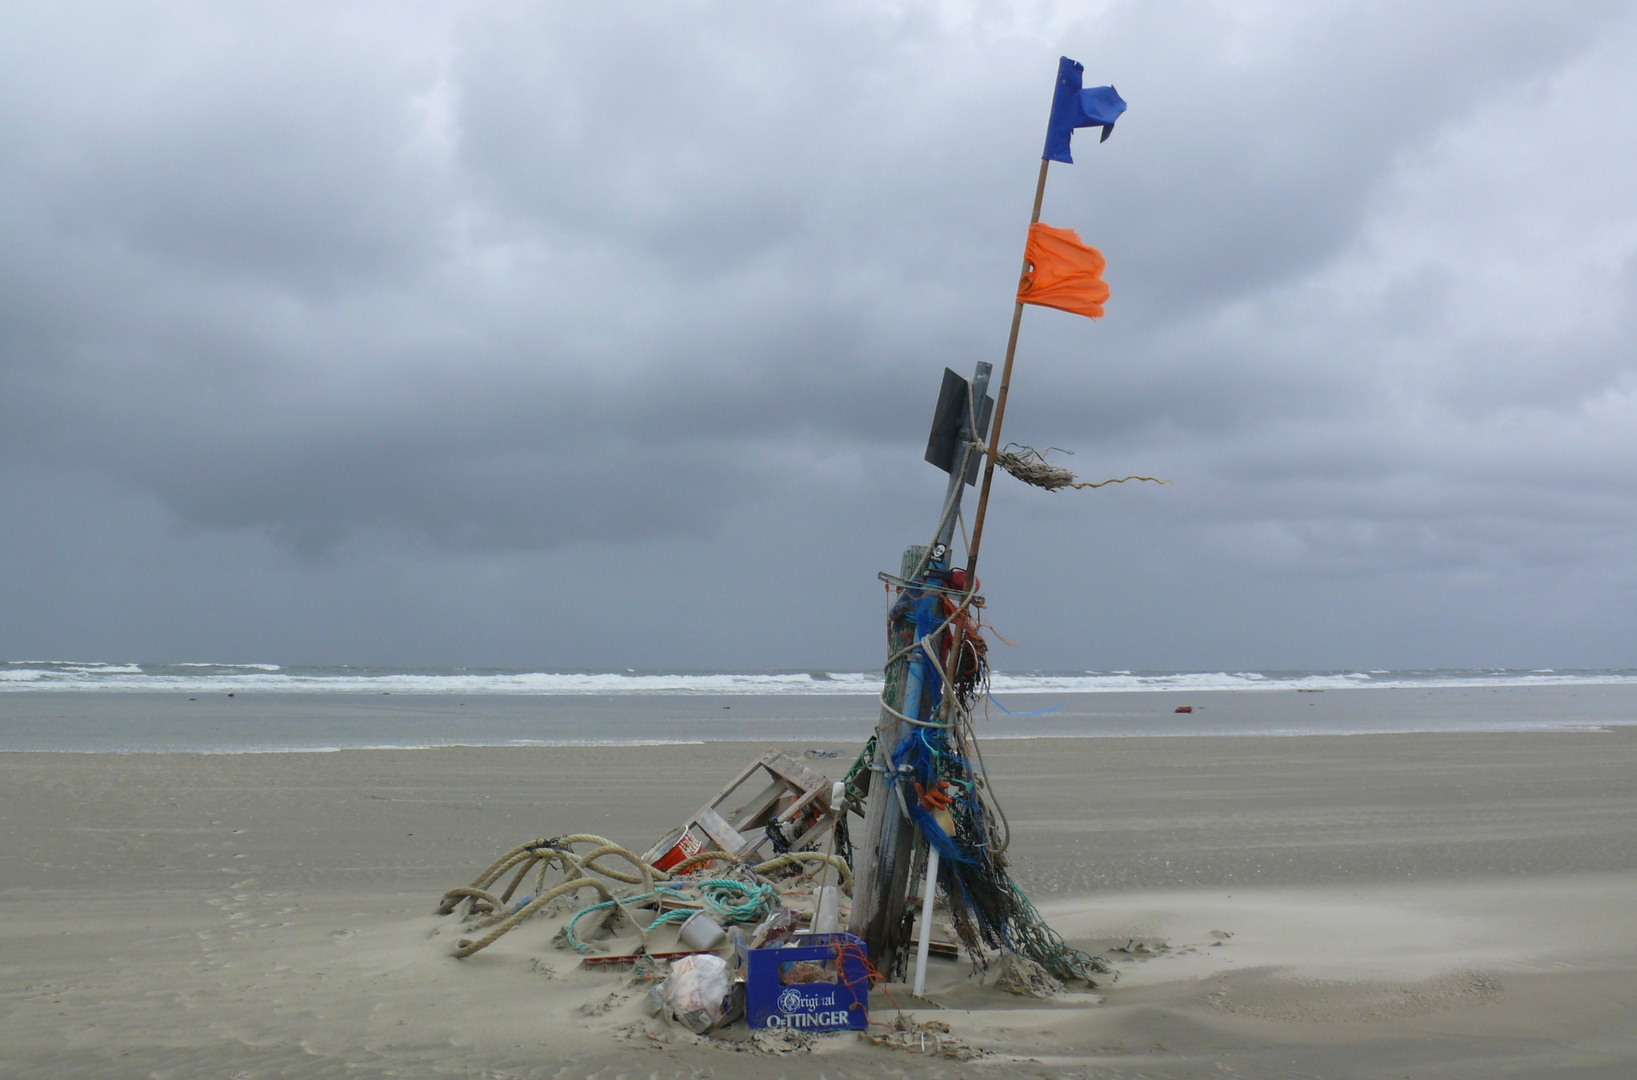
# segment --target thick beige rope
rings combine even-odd
[[[840,856],[813,851],[814,852],[792,852],[777,856],[752,868],[757,875],[765,875],[786,866],[803,865],[814,862],[827,863],[837,869],[841,876],[843,890],[851,896],[852,880],[851,870],[844,859]]]
[[[595,888],[603,900],[614,900],[613,896],[605,885],[593,878],[581,877],[563,882],[537,897],[511,915],[492,927],[488,933],[476,941],[462,939],[457,942],[454,956],[464,959],[488,946],[557,897],[586,888]]]
[[[532,842],[506,852],[482,872],[471,885],[449,890],[441,899],[436,912],[441,915],[452,914],[462,901],[468,901],[468,914],[477,914],[477,903],[488,904],[490,918],[481,925],[487,932],[477,940],[459,939],[454,955],[462,959],[482,950],[559,897],[586,888],[594,888],[603,901],[612,901],[646,940],[646,929],[632,917],[623,897],[616,897],[594,874],[629,885],[641,885],[644,895],[653,893],[656,880],[674,882],[688,870],[707,863],[720,862],[747,869],[758,881],[777,887],[764,876],[789,867],[800,867],[805,874],[811,864],[827,864],[838,869],[844,891],[851,895],[852,873],[845,860],[836,855],[810,851],[785,853],[750,867],[723,851],[703,852],[682,861],[668,872],[657,870],[635,853],[603,837],[590,834],[577,834]],[[562,867],[566,879],[509,914],[503,911],[515,891],[538,865],[542,875],[554,861]],[[596,860],[612,855],[629,863],[640,872],[634,874],[602,865]],[[515,867],[520,868],[502,894],[496,897],[491,887]],[[570,850],[574,844],[595,844],[594,848],[582,855]],[[693,906],[679,898],[665,901],[676,906]]]

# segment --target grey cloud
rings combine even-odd
[[[1129,33],[1150,63],[1128,82],[1134,99],[1152,103],[1144,136],[1164,149],[1141,156],[1101,189],[1075,200],[1078,213],[1097,213],[1090,200],[1107,200],[1107,230],[1126,244],[1139,299],[1158,287],[1158,302],[1215,302],[1254,292],[1318,266],[1354,238],[1374,193],[1398,159],[1493,97],[1515,97],[1593,44],[1618,5],[1578,8],[1573,15],[1531,4],[1384,5],[1351,9],[1292,6],[1258,27],[1270,40],[1233,46],[1239,19],[1233,9],[1201,4],[1161,8],[1170,18],[1128,11]]]
[[[815,545],[905,527],[938,488],[917,461],[939,368],[1000,358],[1053,63],[1065,51],[1120,87],[1133,108],[1107,145],[1082,136],[1077,166],[1054,167],[1044,215],[1106,250],[1115,297],[1102,324],[1032,309],[1025,323],[1009,436],[1074,449],[1079,472],[1173,474],[1177,488],[1071,499],[1010,490],[996,504],[1070,561],[1096,537],[1153,583],[1286,574],[1309,581],[1552,566],[1608,576],[1615,541],[1637,522],[1630,477],[1634,253],[1584,238],[1623,235],[1635,211],[1607,193],[1555,208],[1565,227],[1542,230],[1540,258],[1586,265],[1586,309],[1525,331],[1496,313],[1475,238],[1505,229],[1531,191],[1550,199],[1555,174],[1491,179],[1462,132],[1498,132],[1497,107],[1553,122],[1594,100],[1576,78],[1630,87],[1631,4],[1178,5],[1120,4],[1092,18],[987,22],[953,8],[559,9],[503,5],[159,8],[153,18],[43,6],[10,16],[0,83],[0,130],[13,150],[0,164],[0,470],[58,472],[144,525],[131,544],[161,544],[152,513],[249,561],[294,552],[288,581],[315,583],[372,559],[416,561],[427,578],[454,582],[485,558],[503,575],[603,562],[590,545],[722,545],[702,561],[726,581],[744,550],[780,547],[787,524]],[[1466,186],[1448,210],[1428,191],[1447,174]],[[820,567],[831,591],[868,567]],[[1076,664],[1069,645],[1036,655]]]

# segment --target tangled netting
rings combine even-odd
[[[989,668],[974,588],[955,589],[945,584],[950,576],[936,577],[924,555],[913,576],[903,581],[889,619],[890,652],[887,685],[894,684],[894,664],[902,664],[905,685],[921,687],[919,708],[893,709],[884,690],[883,705],[907,724],[907,732],[892,752],[888,779],[920,834],[940,855],[938,886],[945,897],[956,934],[973,958],[984,957],[986,949],[1014,952],[1029,957],[1059,977],[1093,983],[1093,975],[1111,971],[1105,960],[1071,947],[1044,920],[1010,875],[1006,851],[1010,840],[1007,820],[987,781],[973,722],[973,705],[988,692]]]
[[[1170,480],[1135,475],[1096,481],[1078,481],[1076,475],[1068,469],[1048,461],[1043,454],[1032,447],[1012,443],[997,452],[994,459],[996,465],[1013,477],[1027,484],[1051,491],[1067,488],[1076,489],[1099,488],[1106,485],[1136,481],[1169,484]]]
[[[469,884],[446,892],[436,911],[445,916],[464,906],[467,920],[484,933],[480,938],[458,940],[454,954],[462,959],[482,950],[559,898],[592,889],[597,899],[576,911],[561,931],[566,943],[579,952],[590,951],[575,931],[585,918],[600,926],[611,917],[624,916],[645,940],[649,930],[668,922],[680,922],[702,909],[726,923],[758,921],[779,903],[780,890],[812,886],[812,867],[832,866],[845,892],[851,889],[851,870],[841,857],[814,851],[792,852],[750,865],[720,851],[701,852],[664,871],[657,870],[631,851],[604,838],[589,834],[575,834],[533,841],[504,853]],[[513,902],[513,897],[533,873],[536,877],[534,892]],[[645,923],[629,916],[640,908],[658,912]],[[554,867],[560,868],[562,878],[548,888],[546,875]],[[689,872],[708,866],[713,876],[699,881]],[[603,864],[608,857],[622,861],[630,870]],[[504,890],[495,891],[508,874],[512,875]],[[581,845],[593,845],[589,851],[575,851]]]

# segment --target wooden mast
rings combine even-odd
[[[968,550],[967,589],[975,589],[977,564],[996,459],[1008,397],[1024,304],[1020,298],[1015,304],[990,435],[983,477]],[[1043,157],[1040,166],[1031,217],[1031,227],[1039,221],[1050,161]],[[1020,273],[1020,280],[1031,269],[1026,255]],[[956,650],[951,654],[958,656],[960,629],[956,626]]]

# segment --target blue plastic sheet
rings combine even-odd
[[[1069,164],[1073,163],[1070,148],[1073,131],[1078,128],[1102,126],[1101,141],[1108,139],[1116,122],[1128,106],[1111,85],[1082,89],[1083,65],[1066,57],[1061,57],[1043,158]]]

